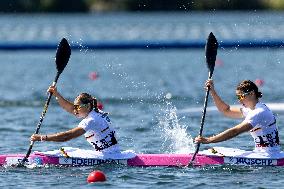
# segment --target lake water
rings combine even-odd
[[[105,111],[110,112],[110,116],[117,132],[122,149],[131,149],[139,153],[188,153],[194,151],[192,140],[199,132],[201,113],[179,113],[183,110],[202,106],[205,93],[203,85],[208,75],[204,57],[204,49],[138,50],[112,50],[96,51],[85,48],[79,51],[73,51],[69,63],[59,78],[58,89],[62,95],[71,100],[80,93],[84,91],[94,95],[103,103]],[[191,168],[177,168],[159,167],[143,168],[105,165],[96,167],[74,168],[63,168],[56,167],[28,169],[24,168],[0,168],[0,188],[95,188],[237,188],[272,188],[281,186],[284,182],[283,167],[255,167],[211,166]],[[26,153],[29,145],[29,137],[35,131],[46,97],[46,89],[52,82],[56,73],[54,62],[55,51],[0,51],[1,72],[0,87],[0,136],[3,140],[0,144],[1,154],[14,153]],[[242,79],[260,79],[264,80],[264,85],[260,88],[264,95],[262,101],[266,103],[278,103],[283,102],[284,89],[282,85],[284,65],[284,51],[280,49],[219,49],[217,62],[214,75],[216,89],[226,102],[230,104],[238,104],[235,95],[235,87]],[[53,99],[50,105],[45,119],[39,133],[51,133],[63,131],[75,127],[80,121],[60,108]],[[213,135],[236,124],[241,120],[231,120],[223,117],[217,113],[208,112],[204,127],[204,135]],[[43,151],[47,150],[58,149],[63,146],[69,146],[90,149],[89,145],[82,136],[66,143],[38,142],[34,144],[33,150]],[[214,145],[201,145],[202,150],[213,146],[235,147],[251,151],[253,147],[253,141],[248,134],[243,134],[234,139]],[[87,184],[86,179],[89,173],[96,169],[102,170],[107,175],[107,182],[92,184]],[[24,23],[31,23],[36,26],[55,18],[55,16],[42,15],[35,20],[26,14],[16,17]],[[157,24],[157,20],[167,21],[169,14],[145,15],[143,20],[143,15],[133,17],[140,19],[145,28],[153,21]],[[241,14],[223,14],[223,19],[218,22],[227,24],[227,17],[233,20],[236,24],[245,22]],[[284,140],[284,113],[280,111],[277,115],[280,139]],[[67,22],[74,27],[80,28],[81,21],[85,23],[92,20],[95,16],[85,16],[83,21],[74,15],[73,22]],[[107,35],[116,35],[117,31],[110,27],[117,22],[117,16],[108,14],[107,20],[110,24]],[[274,17],[281,18],[282,14],[267,13],[257,16],[255,12],[253,17],[265,20]],[[199,19],[194,24],[211,22],[209,15],[192,14]],[[181,15],[170,15],[170,22],[183,17]],[[128,23],[128,16],[121,16],[120,24]],[[12,18],[3,15],[0,20],[6,23]],[[58,15],[58,19],[55,23],[62,21],[67,17]],[[98,78],[94,80],[89,77],[98,74]],[[70,41],[76,41],[72,36],[68,36]],[[207,105],[212,106],[212,98]],[[19,30],[18,36],[25,31]],[[73,19],[70,14],[67,20]],[[278,23],[277,19],[271,26]],[[146,32],[150,37],[152,32]],[[102,19],[102,14],[97,16]]]

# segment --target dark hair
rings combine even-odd
[[[96,98],[91,96],[90,94],[86,93],[82,93],[78,96],[78,100],[83,104],[90,104],[91,106],[91,108],[90,109],[95,111],[98,112],[99,112],[97,100]]]
[[[262,93],[260,92],[259,91],[257,85],[253,82],[249,80],[246,80],[242,81],[242,82],[238,84],[237,89],[238,90],[242,91],[242,92],[246,93],[254,91],[256,95],[256,98],[260,98],[262,97]]]

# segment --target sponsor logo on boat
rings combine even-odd
[[[101,159],[97,159],[79,158],[59,158],[59,164],[64,165],[81,166],[91,166],[103,164],[122,164],[126,165],[127,164],[127,160],[125,159],[117,160],[109,159],[105,160]]]
[[[6,165],[16,165],[22,162],[23,158],[22,157],[18,158],[20,157],[7,157],[6,160]],[[34,164],[41,165],[43,164],[43,160],[41,158],[37,157],[35,158],[28,158],[25,163],[28,164]]]
[[[15,165],[20,163],[21,162],[23,158],[15,157],[7,157],[5,161],[5,164],[9,166],[11,165]],[[28,163],[28,160],[27,161]]]
[[[273,159],[261,159],[249,158],[233,157],[226,157],[228,158],[224,158],[225,162],[225,163],[238,165],[242,165],[259,166],[270,166],[277,165],[277,160]]]

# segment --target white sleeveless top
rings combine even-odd
[[[101,111],[98,113],[94,111],[91,111],[86,118],[85,118],[79,123],[78,127],[84,128],[83,129],[87,132],[84,134],[87,141],[94,147],[96,151],[105,152],[115,151],[115,152],[119,151],[118,143],[115,136],[115,132],[111,127],[111,122],[107,114]]]
[[[276,124],[276,120],[272,112],[271,111],[265,104],[258,102],[256,105],[254,110],[252,110],[248,108],[241,108],[242,112],[245,117],[244,123],[245,122],[250,123],[253,127],[250,131],[251,136],[254,138],[255,146],[255,151],[260,152],[279,152],[280,150],[279,139],[278,130]]]

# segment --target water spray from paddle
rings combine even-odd
[[[158,126],[161,132],[161,137],[164,141],[163,145],[162,146],[162,150],[167,153],[171,153],[182,154],[190,153],[194,151],[194,146],[192,138],[188,133],[187,130],[187,126],[179,123],[181,119],[178,118],[177,114],[177,110],[175,106],[174,106],[169,102],[167,102],[167,106],[162,115],[158,118],[159,122]]]

